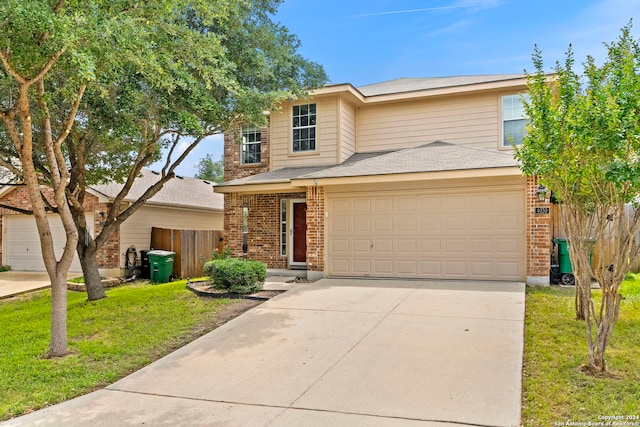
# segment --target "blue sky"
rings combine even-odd
[[[433,77],[463,75],[517,73],[532,69],[531,55],[536,44],[541,49],[545,63],[550,69],[557,60],[562,60],[569,44],[573,46],[577,63],[582,62],[589,54],[600,60],[605,56],[604,43],[618,38],[620,28],[634,18],[633,36],[640,38],[640,1],[635,0],[331,0],[284,0],[275,18],[301,39],[300,54],[323,65],[332,83],[349,83],[358,86],[404,77]],[[223,154],[222,137],[214,137],[202,142],[178,170],[180,175],[193,176],[199,159],[210,153],[217,159]]]

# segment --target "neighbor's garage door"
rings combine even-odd
[[[524,192],[522,187],[492,188],[478,187],[459,189],[377,191],[365,193],[328,193],[328,237],[327,269],[329,275],[346,276],[397,277],[498,280],[524,280],[525,223]]]
[[[3,263],[9,265],[13,270],[28,271],[46,271],[42,256],[39,236],[34,217],[25,215],[5,215],[3,224],[4,236],[4,258]],[[49,215],[48,217],[54,241],[54,246],[57,260],[62,254],[66,241],[66,237],[62,223],[58,215]],[[77,255],[76,255],[72,264],[70,271],[75,272],[81,272],[81,267]],[[87,220],[88,224],[93,224],[93,214],[87,214]]]

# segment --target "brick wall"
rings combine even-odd
[[[325,235],[325,194],[324,187],[308,187],[306,196],[307,202],[307,270],[320,272],[324,271]]]
[[[538,183],[536,177],[527,177],[526,212],[527,229],[526,232],[527,258],[526,262],[527,274],[527,281],[532,284],[549,284],[549,278],[552,230],[551,227],[551,213],[547,214],[535,214],[535,207],[550,208],[549,194],[544,202],[540,202],[537,195]]]
[[[241,136],[242,138],[241,127],[234,131],[224,133],[224,182],[266,172],[269,170],[269,144],[270,138],[269,131],[269,127],[265,127],[261,129],[261,162],[258,164],[253,164],[245,165],[241,164]]]
[[[115,231],[110,237],[107,243],[102,247],[97,256],[98,266],[101,268],[117,268],[119,259],[119,231]],[[25,186],[19,186],[3,196],[0,201],[2,204],[26,210],[31,210],[31,205],[26,188]],[[97,197],[87,194],[84,205],[86,212],[94,212],[94,236],[98,234],[102,228],[100,224],[101,218],[98,212],[107,212],[109,206],[98,201]],[[2,218],[9,215],[21,215],[20,213],[7,208],[1,208],[0,211]],[[51,189],[43,187],[42,191],[46,198],[51,202],[53,201],[53,194]],[[0,224],[0,257],[2,254],[2,245],[1,236],[3,235],[2,224]]]
[[[280,208],[282,199],[305,199],[306,193],[284,193],[254,194],[246,195],[233,193],[225,195],[224,224],[226,240],[226,244],[232,248],[233,256],[252,259],[266,263],[268,267],[282,269],[287,268],[288,264],[287,257],[281,255],[280,240],[281,212]],[[243,240],[243,210],[244,206],[248,207],[248,250],[246,254],[242,252]]]

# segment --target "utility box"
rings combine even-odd
[[[175,256],[175,252],[160,250],[153,250],[146,252],[149,260],[150,278],[152,282],[161,283],[168,282],[173,273],[173,268]]]

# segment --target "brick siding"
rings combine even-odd
[[[269,171],[269,142],[270,138],[268,126],[261,128],[261,163],[244,165],[241,162],[241,139],[242,133],[240,128],[235,129],[235,131],[228,132],[224,134],[224,182],[229,181]]]
[[[526,252],[527,256],[526,263],[527,277],[549,277],[552,232],[551,227],[551,214],[535,214],[535,207],[543,207],[550,208],[549,194],[544,202],[540,202],[537,195],[538,183],[536,177],[527,177],[526,192],[526,220],[527,224],[526,237]]]
[[[325,192],[324,187],[308,187],[306,196],[307,202],[307,270],[314,271],[320,272],[324,271],[325,241]]]
[[[288,258],[280,254],[281,199],[305,199],[305,193],[275,193],[246,195],[234,193],[225,195],[224,224],[226,243],[232,248],[233,256],[255,260],[263,262],[270,268],[284,269],[288,267]],[[242,253],[243,239],[243,207],[248,207],[248,248],[247,253]]]

